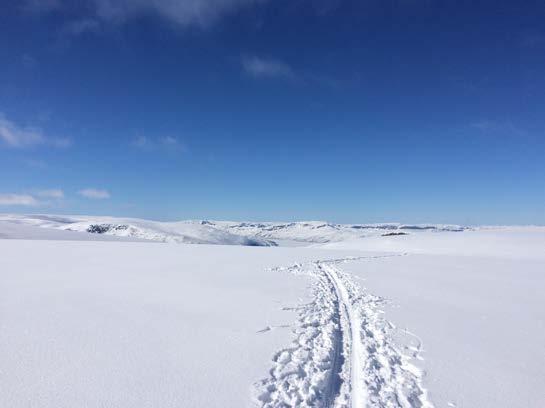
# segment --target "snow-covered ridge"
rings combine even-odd
[[[216,221],[201,221],[208,225],[215,226],[236,234],[251,236],[277,241],[289,241],[313,243],[322,243],[346,241],[369,236],[392,235],[403,235],[411,232],[432,231],[444,231],[461,232],[467,228],[457,225],[407,224],[392,223],[372,224],[338,224],[319,221],[280,223],[267,222],[263,223]]]
[[[443,231],[465,231],[465,227],[454,225],[419,225],[387,223],[379,224],[337,224],[319,221],[278,223],[272,222],[240,222],[197,220],[173,222],[159,222],[140,219],[88,216],[25,215],[0,215],[0,221],[51,229],[83,232],[125,238],[140,239],[153,241],[195,244],[212,244],[258,246],[274,246],[291,242],[296,243],[321,244],[325,243],[347,241],[369,236],[394,236],[415,233]]]
[[[122,238],[133,238],[159,242],[198,244],[211,244],[257,246],[274,246],[275,243],[263,239],[239,235],[220,229],[194,222],[169,222],[165,223],[138,219],[106,217],[80,216],[25,215],[0,215],[0,221],[51,229],[114,236]]]

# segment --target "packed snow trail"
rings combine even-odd
[[[362,344],[360,333],[361,323],[357,311],[353,312],[349,295],[345,287],[339,280],[336,272],[332,267],[325,263],[318,263],[318,267],[330,280],[334,286],[340,306],[346,317],[350,330],[351,360],[350,358],[351,404],[355,407],[363,406],[363,402],[366,398],[364,384],[362,377],[362,369],[360,365],[361,361],[359,357],[364,354],[361,350]]]
[[[286,268],[277,268],[277,270],[314,277],[312,302],[298,307],[299,314],[298,323],[294,331],[296,338],[290,346],[277,352],[273,358],[273,364],[269,377],[256,384],[258,406],[266,407],[349,407],[356,408],[365,407],[404,408],[415,407],[428,408],[433,407],[422,384],[423,372],[411,363],[412,358],[417,357],[414,353],[410,355],[400,351],[393,343],[390,333],[396,328],[381,317],[379,306],[383,303],[382,299],[361,291],[338,266],[342,262],[360,259],[369,259],[378,257],[363,257],[314,262],[303,265],[299,264]]]

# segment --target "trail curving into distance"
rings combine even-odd
[[[330,407],[339,408],[348,407],[357,408],[364,407],[405,408],[414,407],[429,408],[433,407],[422,384],[423,372],[410,362],[416,356],[401,351],[393,344],[391,333],[396,327],[382,318],[380,307],[383,303],[382,299],[361,290],[339,266],[343,262],[379,257],[358,257],[314,262],[278,268],[276,270],[313,277],[312,302],[294,308],[298,313],[298,320],[294,330],[295,338],[291,345],[276,352],[268,377],[255,384],[257,406],[265,407]]]

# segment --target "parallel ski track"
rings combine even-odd
[[[409,361],[416,356],[408,356],[398,351],[390,342],[388,331],[394,327],[383,320],[376,309],[381,302],[380,298],[367,294],[361,294],[359,288],[336,265],[344,262],[362,259],[381,258],[401,255],[385,255],[369,257],[354,257],[312,262],[308,264],[276,269],[298,274],[311,275],[315,280],[313,302],[299,307],[299,323],[294,332],[297,338],[290,347],[280,350],[274,357],[270,377],[256,384],[257,402],[260,407],[339,407],[430,408],[434,406],[428,401],[426,390],[422,387],[422,373]]]
[[[361,407],[366,399],[365,390],[365,384],[362,375],[363,373],[359,356],[365,355],[362,351],[361,330],[361,322],[359,318],[358,313],[352,310],[352,304],[347,290],[338,276],[334,268],[325,263],[317,262],[318,267],[328,278],[334,287],[338,302],[338,313],[346,317],[346,325],[343,336],[349,339],[350,350],[343,350],[344,354],[350,353],[350,372],[351,406],[356,407]],[[328,402],[327,407],[333,406],[331,398],[328,398]]]

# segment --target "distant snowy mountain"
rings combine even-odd
[[[59,230],[83,232],[99,235],[117,237],[124,239],[136,239],[165,242],[196,244],[211,244],[257,246],[267,246],[305,244],[319,244],[352,240],[364,237],[405,235],[412,232],[441,231],[463,231],[465,227],[453,225],[410,225],[390,223],[378,224],[337,224],[317,221],[280,223],[270,222],[257,223],[253,222],[210,221],[206,220],[200,221],[161,222],[130,218],[83,216],[27,215],[0,215],[0,221],[5,223]]]
[[[91,234],[114,236],[122,238],[139,239],[161,242],[196,244],[211,244],[257,246],[274,246],[275,243],[263,239],[234,234],[228,231],[194,221],[170,222],[165,223],[138,219],[105,217],[83,216],[22,215],[0,215],[0,221],[28,226],[59,230],[85,232]]]
[[[393,223],[375,224],[337,224],[319,221],[280,223],[267,222],[263,223],[216,221],[202,221],[200,222],[236,234],[276,241],[290,241],[310,243],[319,243],[338,242],[363,237],[397,233],[415,231],[462,231],[466,228],[455,225],[409,225]]]

